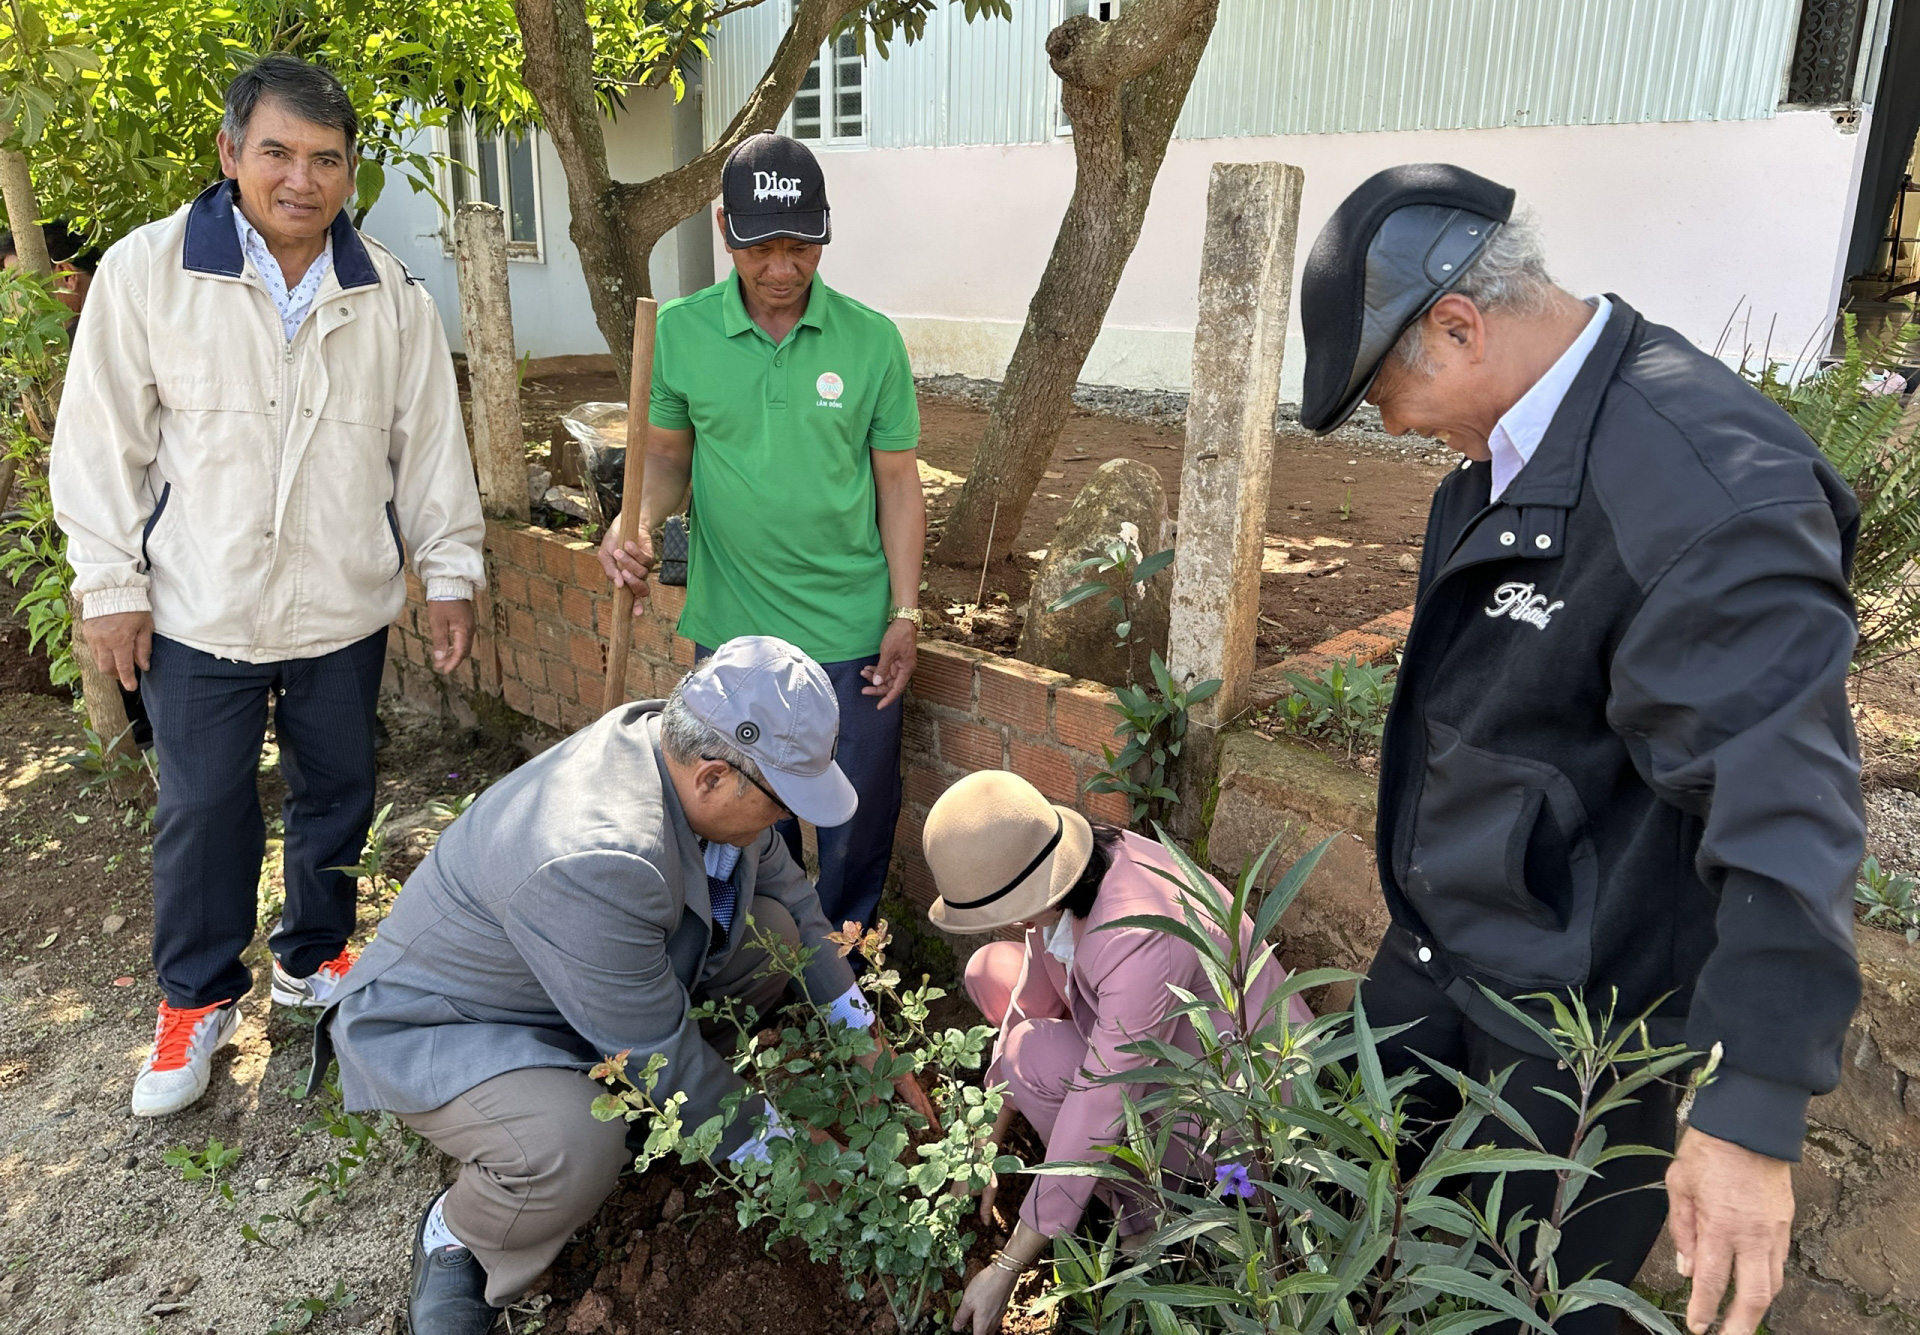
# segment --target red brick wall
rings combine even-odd
[[[606,646],[614,599],[591,544],[533,526],[489,521],[486,545],[490,589],[476,600],[477,635],[472,658],[447,680],[432,671],[424,588],[409,574],[409,600],[389,638],[389,689],[415,702],[471,721],[483,697],[556,729],[572,731],[600,717],[605,678]],[[1093,819],[1125,824],[1128,805],[1116,794],[1082,795],[1118,722],[1107,687],[956,645],[931,640],[921,645],[918,667],[904,702],[903,803],[894,863],[907,899],[921,908],[932,901],[933,883],[919,852],[921,828],[930,804],[959,776],[980,768],[1007,768],[1024,776],[1052,800],[1075,806]],[[673,632],[684,603],[684,590],[654,584],[647,611],[634,624],[626,685],[630,699],[664,696],[693,664],[693,644]]]

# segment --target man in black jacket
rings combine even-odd
[[[1625,1020],[1651,1009],[1650,1037],[1718,1056],[1657,1191],[1661,1159],[1610,1161],[1560,1242],[1559,1275],[1631,1282],[1669,1213],[1680,1269],[1694,1280],[1688,1325],[1705,1332],[1732,1281],[1726,1335],[1751,1335],[1782,1281],[1807,1101],[1838,1083],[1843,1036],[1859,996],[1850,893],[1865,841],[1857,756],[1845,685],[1856,632],[1847,582],[1858,524],[1857,502],[1800,428],[1722,365],[1612,296],[1581,300],[1551,284],[1531,222],[1512,216],[1513,191],[1453,166],[1416,164],[1377,174],[1342,203],[1312,248],[1300,296],[1308,350],[1302,423],[1325,434],[1365,399],[1378,406],[1388,431],[1437,437],[1467,458],[1437,489],[1426,536],[1418,603],[1383,744],[1376,854],[1393,923],[1360,992],[1374,1026],[1411,1025],[1382,1047],[1388,1069],[1423,1073],[1413,1089],[1420,1115],[1446,1119],[1460,1100],[1414,1053],[1482,1078],[1515,1066],[1506,1092],[1550,1149],[1566,1149],[1573,1115],[1547,1092],[1574,1088],[1540,1040],[1484,995],[1579,994]],[[1652,1086],[1608,1122],[1609,1144],[1675,1145],[1679,1090]],[[1547,1214],[1552,1182],[1530,1173],[1509,1183],[1505,1209]],[[1559,1319],[1558,1332],[1613,1332],[1614,1313],[1600,1307]]]

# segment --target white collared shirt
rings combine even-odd
[[[1597,307],[1585,328],[1547,372],[1502,416],[1488,440],[1491,457],[1491,501],[1497,500],[1532,457],[1571,386],[1603,332],[1613,307],[1604,295],[1587,299]]]
[[[263,237],[248,221],[236,202],[232,212],[236,229],[244,251],[260,276],[281,318],[286,339],[290,343],[309,314],[320,285],[333,266],[332,234],[329,230],[323,252],[311,263],[298,283],[289,291],[279,263],[272,256]]]

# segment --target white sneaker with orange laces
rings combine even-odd
[[[131,1102],[133,1116],[156,1117],[177,1112],[200,1100],[209,1085],[213,1052],[233,1039],[242,1019],[235,1002],[179,1010],[164,1002],[160,1005],[153,1047],[133,1088]]]
[[[296,978],[285,969],[277,958],[272,962],[271,1001],[276,1004],[307,1009],[322,1010],[329,1004],[354,962],[356,954],[344,947],[340,954],[323,964],[311,975],[305,978]]]

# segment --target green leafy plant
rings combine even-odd
[[[1742,363],[1742,375],[1761,392],[1785,409],[1815,442],[1861,503],[1861,521],[1852,579],[1861,629],[1853,663],[1857,671],[1912,651],[1920,631],[1920,427],[1903,424],[1902,399],[1884,391],[1886,373],[1920,359],[1920,325],[1909,323],[1863,339],[1853,313],[1842,315],[1843,355],[1839,361],[1799,378],[1762,355],[1756,369]]]
[[[317,1115],[300,1126],[301,1135],[324,1133],[335,1143],[332,1153],[312,1177],[308,1189],[296,1204],[296,1216],[304,1213],[309,1206],[323,1198],[343,1200],[355,1179],[383,1150],[392,1150],[400,1163],[411,1159],[422,1144],[419,1136],[389,1112],[381,1111],[370,1118],[344,1109],[335,1066],[324,1085]],[[262,1222],[280,1222],[265,1217]]]
[[[1311,676],[1292,672],[1285,674],[1293,692],[1275,707],[1273,717],[1281,727],[1298,735],[1324,738],[1344,748],[1349,761],[1357,755],[1377,751],[1394,691],[1396,667],[1392,665],[1367,665],[1352,657]]]
[[[283,1305],[282,1313],[267,1329],[267,1335],[286,1335],[311,1328],[317,1319],[351,1304],[355,1298],[346,1289],[342,1280],[336,1279],[334,1286],[326,1295],[312,1294],[289,1301]]]
[[[1099,576],[1118,572],[1120,579],[1115,583],[1093,578],[1074,587],[1047,606],[1050,612],[1059,612],[1100,594],[1109,594],[1109,606],[1119,619],[1114,632],[1120,644],[1129,643],[1132,637],[1131,594],[1171,563],[1174,553],[1171,548],[1143,557],[1137,545],[1124,535],[1108,539],[1100,553],[1075,563],[1069,573],[1088,573]]]
[[[465,795],[449,800],[436,799],[430,802],[427,809],[430,815],[439,820],[450,822],[466,812],[476,800],[477,793],[469,793]]]
[[[1904,934],[1909,944],[1920,943],[1920,885],[1914,878],[1884,870],[1874,856],[1868,856],[1861,867],[1855,891],[1855,902],[1864,909],[1863,920]]]
[[[386,825],[391,815],[393,803],[388,802],[376,813],[371,821],[360,859],[357,863],[326,868],[330,870],[340,871],[367,881],[376,894],[392,887],[392,880],[386,876],[384,869],[391,855]]]
[[[732,1064],[747,1082],[721,1112],[693,1128],[683,1122],[684,1092],[661,1096],[655,1088],[664,1059],[655,1054],[635,1082],[624,1053],[606,1060],[591,1073],[614,1088],[595,1102],[594,1115],[604,1120],[649,1120],[646,1141],[635,1163],[639,1171],[667,1157],[711,1161],[716,1176],[701,1194],[731,1193],[741,1229],[770,1222],[772,1241],[797,1237],[815,1261],[840,1263],[853,1298],[877,1287],[903,1333],[920,1328],[973,1243],[971,1193],[984,1187],[993,1171],[1016,1172],[1019,1161],[995,1154],[989,1137],[1002,1095],[961,1081],[958,1073],[979,1068],[992,1029],[930,1029],[929,1004],[945,993],[925,980],[909,988],[884,959],[889,935],[884,919],[870,932],[853,923],[833,938],[843,953],[858,952],[865,964],[860,987],[878,1011],[877,1034],[832,1020],[812,1002],[798,1003],[778,1028],[755,1032],[756,1019],[732,1004],[695,1007],[698,1018],[722,1016],[740,1036]],[[771,1136],[764,1160],[747,1154],[737,1165],[715,1155],[727,1126],[770,1105],[791,1134]],[[808,954],[761,934],[755,941],[771,955],[770,969],[798,977]],[[899,1096],[895,1083],[910,1074],[924,1084],[942,1124],[931,1125]]]
[[[1105,765],[1088,783],[1088,791],[1124,793],[1130,804],[1129,824],[1136,826],[1149,819],[1158,820],[1180,799],[1169,783],[1168,770],[1185,745],[1191,707],[1213,696],[1221,687],[1220,679],[1209,679],[1184,687],[1175,682],[1163,659],[1156,651],[1149,657],[1154,689],[1130,685],[1115,688],[1116,700],[1108,705],[1122,720],[1115,737],[1124,743],[1118,752],[1103,746]]]
[[[231,1185],[223,1180],[223,1173],[242,1157],[240,1145],[228,1146],[217,1140],[210,1139],[204,1149],[196,1151],[184,1146],[166,1150],[162,1156],[163,1162],[178,1171],[185,1183],[206,1182],[210,1194],[220,1196],[230,1204],[234,1198]]]
[[[80,677],[71,653],[70,578],[63,537],[56,525],[46,477],[47,450],[51,442],[68,351],[66,324],[72,314],[56,297],[48,278],[15,268],[0,270],[0,512],[7,512],[9,492],[18,497],[16,517],[0,521],[0,571],[14,587],[27,586],[17,605],[29,634],[30,647],[47,652],[53,684],[72,687]]]
[[[1257,1011],[1249,999],[1262,971],[1278,967],[1264,943],[1332,840],[1307,853],[1264,898],[1255,890],[1273,844],[1223,893],[1164,837],[1178,864],[1181,916],[1141,915],[1122,921],[1172,935],[1195,949],[1219,1002],[1182,993],[1172,1013],[1189,1019],[1200,1042],[1197,1055],[1156,1039],[1131,1045],[1150,1065],[1108,1079],[1144,1092],[1128,1100],[1124,1137],[1107,1164],[1042,1164],[1035,1172],[1095,1176],[1143,1194],[1159,1225],[1131,1256],[1068,1234],[1056,1240],[1057,1284],[1044,1301],[1064,1308],[1073,1328],[1110,1335],[1272,1331],[1382,1335],[1459,1335],[1508,1318],[1530,1331],[1548,1332],[1556,1318],[1590,1306],[1616,1307],[1660,1335],[1676,1335],[1666,1317],[1630,1289],[1603,1280],[1562,1276],[1553,1259],[1565,1226],[1605,1197],[1586,1191],[1600,1166],[1621,1158],[1662,1154],[1645,1146],[1609,1143],[1600,1121],[1657,1080],[1676,1078],[1693,1054],[1650,1044],[1643,1020],[1588,1009],[1579,997],[1547,996],[1551,1028],[1491,992],[1488,998],[1542,1040],[1572,1074],[1575,1131],[1566,1154],[1550,1153],[1501,1094],[1511,1071],[1482,1084],[1434,1060],[1426,1063],[1463,1093],[1465,1108],[1436,1129],[1407,1106],[1412,1076],[1384,1072],[1376,1034],[1362,1004],[1295,1026],[1285,1012],[1291,995],[1355,975],[1326,969],[1295,973]],[[1507,1182],[1514,1173],[1551,1174],[1551,1204],[1542,1218],[1505,1206]],[[1520,1149],[1475,1144],[1475,1132],[1492,1117],[1521,1141]],[[1243,948],[1237,927],[1244,913],[1254,918],[1253,949]],[[1169,1156],[1176,1134],[1190,1155]],[[1199,1164],[1178,1176],[1167,1163]]]

